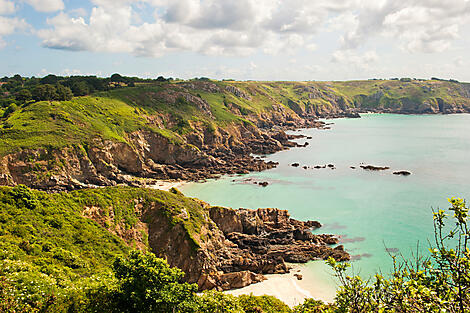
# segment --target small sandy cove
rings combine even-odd
[[[174,181],[160,180],[162,181],[158,181],[154,184],[148,186],[151,188],[156,189],[167,191],[168,191],[172,188],[179,188],[188,182],[184,181]]]
[[[228,293],[236,296],[244,294],[252,294],[256,296],[265,295],[269,295],[274,296],[281,300],[291,307],[299,304],[303,302],[305,298],[313,298],[317,300],[321,300],[327,303],[332,303],[335,295],[335,288],[325,282],[321,282],[325,278],[320,279],[310,270],[303,264],[289,264],[292,268],[289,274],[277,274],[265,275],[267,280],[259,283],[253,284],[243,288],[226,291]],[[298,274],[302,275],[302,280],[298,280],[294,274]]]

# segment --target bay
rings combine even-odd
[[[423,254],[433,242],[432,210],[449,207],[447,198],[455,196],[470,199],[470,115],[420,115],[364,114],[360,119],[339,119],[327,120],[331,129],[303,129],[292,133],[312,136],[312,140],[298,139],[299,143],[310,142],[307,147],[290,149],[270,155],[265,159],[280,162],[276,169],[239,176],[228,176],[202,183],[187,184],[181,189],[187,196],[196,197],[215,205],[250,208],[275,207],[289,210],[292,218],[319,220],[324,226],[316,232],[339,234],[345,248],[353,257],[353,272],[367,277],[379,271],[387,273],[392,269],[392,260],[388,253],[400,253],[409,258],[418,248]],[[308,265],[319,279],[326,281],[330,274],[325,266],[315,263]],[[362,164],[389,166],[391,170],[381,171],[369,171],[358,168]],[[405,170],[413,172],[409,177],[392,175],[392,171]],[[314,165],[334,164],[335,169],[312,169]],[[254,184],[250,180],[270,182],[268,186],[264,188]],[[291,167],[294,162],[300,163],[300,167]],[[303,169],[304,164],[310,168]]]

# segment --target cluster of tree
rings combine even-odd
[[[17,74],[12,77],[4,77],[0,79],[0,106],[6,107],[12,103],[20,104],[25,103],[31,100],[40,101],[63,100],[68,100],[75,96],[83,96],[91,94],[95,92],[104,91],[115,88],[132,87],[137,83],[167,82],[172,80],[171,78],[167,79],[162,76],[160,76],[155,79],[144,79],[136,77],[132,77],[122,76],[116,73],[107,78],[102,78],[94,76],[72,76],[64,77],[51,74],[41,78],[31,77],[22,77]]]
[[[459,83],[459,81],[454,79],[448,79],[448,80],[435,77],[432,77],[431,80],[444,81],[452,82],[455,83]]]
[[[420,81],[426,81],[426,79],[415,78],[411,78],[406,77],[402,78],[390,78],[390,80],[395,80],[403,82]]]

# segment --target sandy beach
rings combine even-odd
[[[168,191],[172,188],[179,188],[187,183],[186,181],[174,181],[160,180],[162,181],[158,181],[154,184],[149,186],[150,188],[157,189],[161,190]]]
[[[330,274],[323,273],[319,275],[318,271],[311,271],[312,262],[309,264],[289,264],[292,268],[289,274],[278,274],[266,275],[267,280],[238,289],[226,291],[228,293],[237,296],[243,294],[252,294],[257,296],[264,295],[273,295],[292,307],[301,303],[307,298],[312,298],[326,302],[332,302],[335,295],[335,288],[331,277],[327,276]],[[302,275],[302,280],[298,280],[294,274],[298,274]]]

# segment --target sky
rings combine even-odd
[[[179,78],[208,77],[218,79],[256,80],[342,80],[399,77],[425,78],[436,77],[470,82],[470,0],[141,0],[0,0],[0,76],[19,74],[23,76],[43,76],[50,73],[58,75],[94,75],[106,77],[116,72],[122,75],[154,78],[160,76]]]

